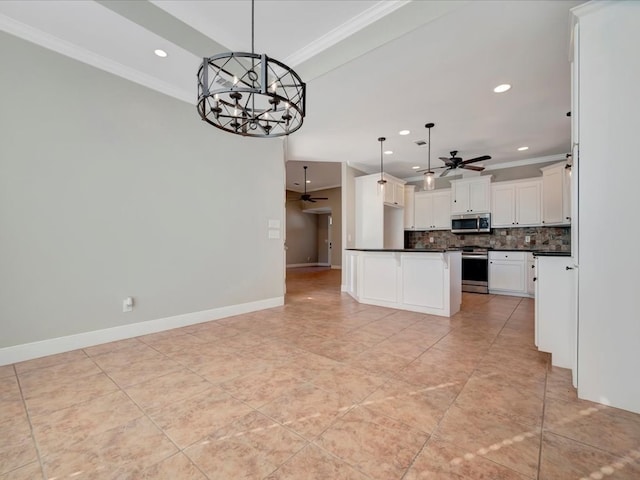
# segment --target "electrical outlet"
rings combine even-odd
[[[429,240],[430,243],[434,243],[434,239],[435,241],[434,237],[430,237]]]
[[[128,297],[123,300],[123,313],[130,312],[133,310],[133,303],[134,305],[133,299],[132,297]]]
[[[526,235],[528,236],[525,236],[525,243],[530,243],[530,236]]]

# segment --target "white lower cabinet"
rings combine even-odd
[[[527,262],[526,266],[527,274],[527,294],[532,297],[536,296],[535,295],[535,283],[536,279],[535,260],[533,253],[528,252],[527,255]]]
[[[552,365],[564,368],[572,369],[574,386],[577,378],[576,373],[577,360],[576,355],[577,322],[574,305],[576,277],[572,257],[541,256],[536,258],[535,329],[536,344],[539,350],[551,353]]]
[[[527,252],[507,251],[489,251],[489,274],[488,285],[490,293],[502,294],[520,296],[528,296],[528,272],[526,271],[527,257]]]
[[[449,317],[458,312],[461,304],[461,251],[441,252],[420,252],[349,250],[346,254],[346,284],[344,290],[361,303]]]

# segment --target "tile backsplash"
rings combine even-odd
[[[528,250],[570,252],[571,248],[571,227],[524,227],[522,228],[494,228],[490,234],[453,234],[449,231],[405,231],[405,248],[444,248],[474,246],[499,249]],[[530,243],[525,242],[527,235]],[[433,244],[429,241],[433,237]]]

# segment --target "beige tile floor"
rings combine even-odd
[[[0,367],[0,479],[278,479],[406,479],[640,479],[640,415],[577,399],[568,371],[550,367],[548,355],[537,352],[533,344],[533,301],[513,297],[465,294],[462,312],[450,319],[361,305],[339,291],[339,272],[324,269],[289,271],[286,306],[175,330]]]

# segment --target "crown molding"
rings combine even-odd
[[[585,3],[577,6],[570,9],[570,12],[577,17],[582,17],[600,10],[604,8],[612,5],[616,3],[622,3],[618,0],[592,0]]]
[[[139,84],[180,100],[193,104],[194,100],[193,92],[188,92],[173,86],[152,76],[148,75],[107,58],[52,35],[18,21],[0,13],[0,30],[66,56]]]
[[[294,67],[311,58],[364,28],[410,2],[410,0],[390,0],[388,1],[381,1],[343,24],[298,50],[284,59],[283,63]]]

